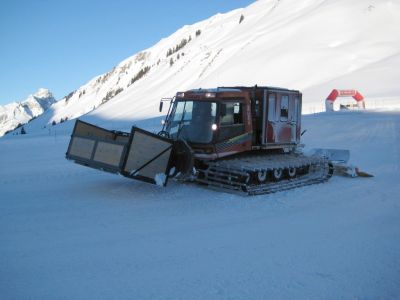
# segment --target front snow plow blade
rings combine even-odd
[[[110,131],[82,121],[77,120],[75,124],[69,145],[66,155],[66,158],[74,161],[79,164],[93,168],[113,173],[120,173],[126,152],[127,147],[129,140],[129,133]]]
[[[127,177],[155,184],[162,186],[166,186],[170,167],[173,147],[173,141],[159,136],[138,128],[133,127],[128,145],[127,152],[123,165],[121,174]]]
[[[168,174],[171,167],[171,160],[174,144],[172,140],[164,138],[133,126],[130,133],[107,130],[85,122],[77,120],[73,131],[68,149],[66,154],[66,158],[82,165],[103,171],[120,174],[127,177],[163,186],[167,185]]]

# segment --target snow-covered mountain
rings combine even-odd
[[[400,76],[400,17],[400,0],[329,0],[300,0],[296,1],[280,0],[260,0],[247,7],[216,15],[196,24],[184,26],[169,37],[163,39],[155,45],[128,58],[106,73],[94,78],[53,105],[47,113],[29,124],[33,129],[39,129],[48,124],[66,119],[70,120],[88,114],[85,118],[95,118],[98,125],[103,121],[130,121],[159,115],[157,102],[160,98],[173,96],[178,91],[190,88],[241,85],[269,85],[300,89],[303,93],[303,109],[322,110],[324,100],[333,88],[345,88],[358,89],[367,98],[367,107],[380,100],[396,104],[400,90],[397,80]]]
[[[0,136],[4,135],[8,131],[15,129],[15,128],[28,122],[33,118],[40,116],[44,112],[53,104],[56,102],[56,101],[52,94],[48,89],[40,88],[37,92],[28,96],[26,100],[19,102],[15,102],[2,106],[0,104]]]

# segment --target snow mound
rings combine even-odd
[[[274,194],[246,197],[218,192],[193,184],[181,184],[172,180],[165,188],[90,169],[64,159],[71,131],[64,134],[12,136],[0,139],[0,264],[1,268],[0,293],[3,299],[211,299],[399,299],[400,249],[400,184],[400,111],[375,113],[356,112],[308,115],[303,118],[303,128],[308,130],[303,137],[307,147],[342,148],[351,150],[350,162],[375,175],[370,179],[333,177],[328,182]],[[147,121],[136,125],[152,130]]]

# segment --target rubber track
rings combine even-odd
[[[228,191],[237,191],[250,195],[256,195],[272,193],[324,182],[332,176],[332,170],[328,160],[324,157],[318,156],[307,156],[300,154],[284,154],[280,155],[273,155],[243,156],[238,158],[219,161],[209,163],[207,170],[200,170],[196,180],[198,182],[209,185],[210,187],[219,188]],[[246,181],[249,172],[268,171],[275,169],[286,169],[290,167],[294,167],[298,168],[305,167],[309,167],[309,173],[298,176],[292,179],[286,179],[276,182],[267,182],[263,184],[247,184]]]

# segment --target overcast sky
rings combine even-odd
[[[23,100],[40,87],[49,88],[58,100],[95,76],[106,72],[125,58],[153,45],[162,38],[168,36],[184,25],[198,22],[219,12],[226,12],[236,8],[247,6],[255,0],[173,0],[165,1],[93,0],[2,0],[0,6],[0,104]]]

